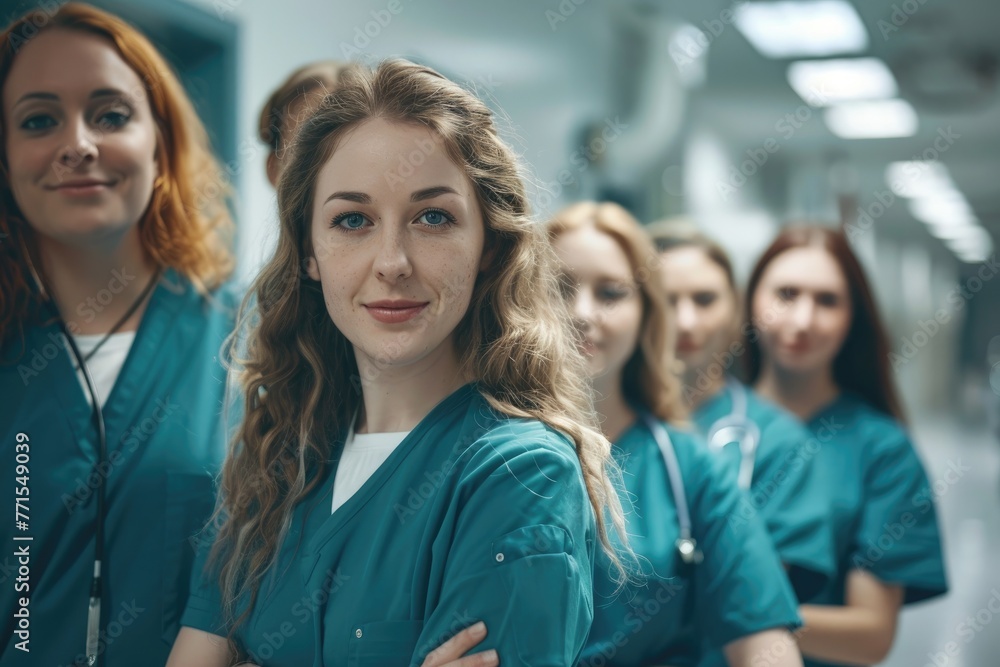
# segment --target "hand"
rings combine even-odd
[[[487,636],[487,630],[484,623],[481,621],[463,630],[428,654],[420,667],[495,667],[500,664],[496,650],[491,650],[462,657],[470,650],[481,642]]]

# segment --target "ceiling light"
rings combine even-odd
[[[917,113],[906,101],[898,99],[880,101],[844,103],[827,109],[824,116],[828,128],[838,137],[846,139],[891,138],[912,136],[917,133],[918,125]]]
[[[797,61],[790,64],[787,73],[788,82],[798,95],[811,106],[820,107],[848,101],[884,99],[895,97],[898,91],[895,79],[889,69],[882,60],[875,58]]]
[[[948,194],[954,192],[955,188],[947,169],[943,163],[935,161],[902,161],[890,163],[886,170],[886,181],[893,193],[902,197],[909,198],[934,194]]]
[[[863,52],[868,46],[867,31],[853,6],[844,0],[802,0],[798,1],[759,2],[740,4],[734,15],[734,21],[738,29],[762,55],[772,58],[784,58],[808,56],[828,56],[840,54]]]

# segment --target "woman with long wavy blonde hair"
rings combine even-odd
[[[4,478],[14,480],[23,520],[4,523],[5,542],[23,547],[19,563],[29,575],[2,588],[3,665],[60,665],[94,663],[108,667],[165,662],[184,608],[194,553],[187,542],[210,515],[215,501],[211,477],[222,465],[220,413],[225,392],[218,351],[233,327],[237,301],[223,285],[233,267],[225,185],[205,131],[179,83],[155,48],[134,28],[114,16],[83,4],[52,5],[16,19],[0,36],[0,180],[0,448]]]
[[[621,206],[611,203],[581,202],[558,213],[548,226],[548,236],[563,267],[562,290],[577,322],[595,392],[596,409],[622,468],[628,532],[641,569],[634,575],[641,585],[621,588],[613,569],[601,562],[595,569],[595,619],[580,666],[695,665],[706,648],[721,648],[732,667],[752,667],[776,647],[781,652],[768,663],[782,667],[802,666],[788,628],[798,624],[795,599],[761,520],[740,514],[742,497],[721,459],[715,460],[695,433],[685,429],[681,383],[674,373],[673,317],[663,285],[659,256],[640,224]]]
[[[531,217],[514,156],[499,137],[489,109],[471,94],[426,67],[397,60],[347,73],[315,113],[302,124],[279,183],[280,234],[277,249],[248,296],[246,327],[234,340],[245,380],[245,418],[222,474],[219,532],[198,593],[191,598],[170,665],[220,667],[240,658],[271,666],[347,661],[361,665],[575,664],[593,617],[591,564],[598,546],[610,548],[605,521],[621,526],[620,508],[608,477],[609,446],[596,427],[571,323],[559,300],[552,253]]]

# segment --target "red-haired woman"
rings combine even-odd
[[[55,10],[34,10],[12,23],[0,36],[0,137],[3,189],[0,209],[0,455],[7,493],[17,498],[18,516],[3,523],[4,542],[19,554],[2,565],[14,570],[0,592],[3,665],[165,664],[186,599],[194,550],[188,541],[210,515],[214,502],[212,479],[225,453],[220,415],[225,385],[218,350],[232,326],[236,301],[222,285],[233,267],[228,238],[232,224],[206,133],[177,79],[151,44],[126,22],[85,5],[70,3]]]
[[[757,391],[802,418],[822,445],[815,461],[832,486],[830,516],[833,526],[838,572],[818,596],[799,609],[806,626],[798,641],[809,666],[880,663],[892,647],[900,606],[944,594],[947,589],[933,495],[924,469],[906,432],[888,365],[888,342],[865,274],[841,231],[819,227],[792,227],[783,231],[759,259],[748,284],[748,371]]]

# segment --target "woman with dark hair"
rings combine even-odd
[[[818,445],[799,419],[756,394],[735,376],[747,348],[739,338],[740,297],[729,256],[721,246],[692,227],[673,222],[646,226],[658,251],[665,288],[678,334],[676,352],[683,367],[684,400],[692,412],[692,419],[711,450],[723,456],[736,474],[739,486],[747,493],[745,512],[761,514],[801,603],[818,593],[836,569],[832,556],[832,540],[826,519],[827,499],[818,495],[822,490],[814,455]]]
[[[783,230],[756,263],[748,284],[748,374],[757,391],[803,419],[821,445],[816,457],[830,490],[837,574],[811,603],[800,608],[806,626],[798,641],[811,667],[881,663],[892,648],[900,606],[945,594],[947,587],[933,494],[924,469],[904,429],[901,409],[890,374],[888,343],[868,281],[842,230],[804,225]]]
[[[0,661],[4,666],[94,664],[117,666],[164,663],[179,627],[195,551],[188,540],[206,521],[214,504],[212,480],[224,456],[223,404],[225,371],[218,361],[221,344],[232,329],[237,301],[224,284],[232,269],[231,226],[220,168],[210,151],[208,137],[180,83],[156,50],[137,30],[116,17],[86,5],[69,3],[54,10],[33,10],[10,25],[0,37],[0,181],[0,451],[2,475],[23,516],[3,523],[4,542],[22,549],[8,564],[23,568],[21,580],[8,579],[0,595],[2,607]]]
[[[442,664],[438,644],[468,627],[480,630],[474,654],[451,661],[459,665],[575,665],[592,621],[592,560],[599,545],[609,550],[608,521],[622,530],[621,510],[608,476],[610,446],[597,427],[571,323],[560,303],[551,252],[531,216],[514,155],[499,137],[491,111],[470,93],[429,68],[394,60],[350,71],[298,131],[297,147],[279,180],[280,235],[274,255],[255,282],[233,344],[243,370],[245,417],[222,471],[218,534],[198,589],[191,597],[170,663],[179,667],[224,667],[241,658],[273,666],[326,664],[393,665]]]
[[[706,654],[716,652],[734,667],[754,667],[763,658],[776,667],[801,666],[801,657],[788,630],[798,625],[795,599],[760,517],[744,512],[743,498],[726,463],[709,452],[696,434],[682,427],[684,416],[680,383],[673,373],[673,330],[656,252],[639,223],[618,204],[582,202],[560,212],[548,226],[548,235],[564,268],[564,296],[577,321],[604,432],[615,444],[614,453],[622,468],[628,535],[637,558],[633,581],[621,587],[604,561],[595,566],[595,618],[580,667],[667,665],[694,665]]]

